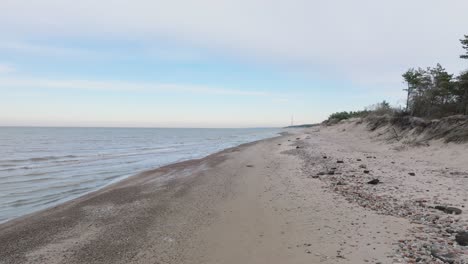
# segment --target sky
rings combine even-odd
[[[290,125],[292,115],[295,124],[320,122],[336,111],[357,110],[385,99],[395,106],[404,104],[402,73],[411,67],[429,67],[440,63],[449,71],[456,74],[467,68],[468,63],[458,58],[463,51],[458,40],[468,33],[468,0],[394,0],[390,1],[344,0],[319,1],[315,0],[131,0],[74,0],[0,0],[0,126],[103,126],[136,127],[262,127]]]

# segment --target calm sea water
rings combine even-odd
[[[203,157],[215,152],[244,143],[275,136],[279,133],[280,129],[176,129],[142,128],[32,128],[0,127],[0,223],[77,197],[139,172],[184,160]]]

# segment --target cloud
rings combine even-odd
[[[0,62],[0,74],[2,74],[11,73],[15,71],[15,68],[11,66],[6,64],[1,64]]]
[[[64,89],[94,90],[109,91],[115,91],[120,92],[124,91],[135,92],[164,92],[185,93],[219,95],[251,96],[260,97],[278,97],[281,96],[262,91],[254,91],[234,89],[219,88],[201,85],[165,83],[153,83],[135,82],[113,81],[101,81],[79,80],[65,80],[43,79],[7,78],[0,78],[0,87],[7,88],[41,88]]]
[[[90,1],[18,0],[16,1],[0,1],[0,31],[9,38],[20,38],[26,36],[61,38],[124,39],[130,39],[144,43],[156,43],[162,39],[218,52],[246,60],[276,65],[290,69],[299,68],[315,69],[318,74],[328,74],[338,78],[345,78],[361,85],[374,85],[372,81],[366,84],[366,79],[386,79],[389,72],[400,72],[411,66],[430,66],[440,61],[448,70],[456,72],[467,66],[457,58],[461,51],[458,41],[466,32],[468,4],[466,0],[439,1],[435,0],[396,0],[392,1],[348,0],[315,1],[307,0],[276,1],[266,0],[174,0],[170,1],[138,0],[133,1],[115,0]],[[400,80],[399,74],[388,81],[395,83]],[[32,47],[21,47],[30,51]]]
[[[18,52],[29,54],[31,53],[34,54],[46,55],[67,56],[78,56],[83,55],[83,51],[76,50],[68,48],[60,47],[55,47],[48,45],[40,45],[23,42],[15,41],[2,41],[0,44],[0,50]]]
[[[98,59],[121,58],[126,56],[122,54],[118,54],[104,50],[94,50],[85,48],[81,48],[61,46],[53,45],[49,43],[47,44],[40,44],[29,41],[20,41],[16,40],[14,41],[11,40],[7,41],[0,41],[0,52],[4,52],[8,54],[16,53],[30,56],[31,55],[50,58],[51,57],[60,57],[76,59]]]

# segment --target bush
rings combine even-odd
[[[362,110],[364,111],[354,111],[346,112],[348,111],[338,112],[334,113],[329,116],[328,120],[333,120],[331,119],[337,120],[339,121],[357,117],[364,117],[368,115],[370,111],[366,110]]]
[[[351,111],[349,112],[345,111],[333,113],[329,117],[324,123],[328,125],[332,125],[337,123],[342,120],[346,120],[352,118],[364,118],[371,119],[376,118],[380,121],[382,119],[377,117],[385,116],[389,118],[396,117],[404,117],[410,115],[406,111],[400,108],[397,108],[390,106],[389,102],[383,101],[382,102],[369,106],[365,110],[357,111]],[[380,123],[376,125],[381,125]]]

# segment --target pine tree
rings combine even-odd
[[[466,50],[466,54],[460,55],[460,58],[464,59],[468,59],[468,35],[464,35],[464,39],[460,39],[461,45],[462,43],[462,48]]]

